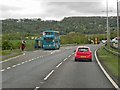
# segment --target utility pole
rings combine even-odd
[[[118,0],[117,1],[117,31],[118,43],[118,49],[120,49],[120,43],[119,36],[120,38],[119,26],[119,4]]]

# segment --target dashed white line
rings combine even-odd
[[[27,61],[33,61],[31,59]]]
[[[17,64],[17,66],[18,66],[22,64]]]
[[[25,61],[26,64],[28,61]]]
[[[13,68],[17,66],[15,65],[12,66]]]
[[[36,59],[31,59],[34,60]]]
[[[5,71],[5,69],[1,69],[3,70],[0,70],[0,71],[4,72],[2,71]]]
[[[38,56],[37,59],[39,58]]]
[[[20,63],[22,64],[26,63],[24,62]]]
[[[59,63],[56,67],[58,68],[62,63],[63,62]]]
[[[67,56],[70,57],[71,57],[71,55]]]
[[[47,80],[54,71],[53,69],[44,79],[45,80]]]
[[[33,90],[36,90],[40,88],[41,87],[37,87]]]
[[[7,70],[11,68],[12,67],[7,67]]]
[[[66,61],[68,59],[66,58],[62,61]]]

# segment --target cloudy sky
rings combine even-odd
[[[64,17],[75,16],[106,16],[106,0],[1,0],[2,3],[0,3],[0,10],[1,16],[0,14],[0,19],[13,18],[40,18],[44,20],[60,20],[64,18]],[[109,14],[110,16],[114,15],[114,16],[118,15],[116,13],[117,9],[116,8],[117,6],[116,1],[118,0],[108,0]]]

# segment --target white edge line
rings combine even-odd
[[[3,63],[11,60],[19,57],[25,55],[25,53],[21,54],[23,55],[20,55],[10,58],[0,62],[1,63]]]
[[[120,88],[119,87],[109,75],[102,66],[97,57],[96,53],[98,49],[96,50],[95,51],[95,57],[97,61],[98,64],[105,75],[109,80],[116,89]]]
[[[58,68],[62,63],[63,62],[59,63],[56,67]]]
[[[53,69],[44,79],[45,80],[47,80],[54,71]]]

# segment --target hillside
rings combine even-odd
[[[23,33],[29,33],[34,34],[41,33],[46,29],[52,29],[57,30],[61,32],[61,34],[65,34],[71,32],[80,32],[82,34],[95,34],[99,33],[100,34],[105,33],[106,29],[106,17],[65,17],[63,20],[59,21],[52,21],[54,20],[44,21],[39,18],[37,19],[10,19],[2,20],[2,31],[3,35],[5,33],[14,33],[18,32]],[[116,17],[109,17],[109,23],[111,30],[111,31],[115,31],[116,29]]]

